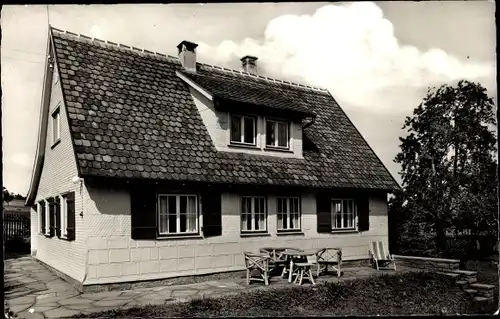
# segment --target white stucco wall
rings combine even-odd
[[[368,258],[368,241],[377,240],[388,240],[386,195],[370,198],[370,230],[362,233],[317,234],[316,221],[316,200],[314,194],[302,194],[302,227],[303,235],[277,235],[276,206],[276,197],[270,193],[268,199],[268,228],[270,236],[240,237],[240,200],[238,194],[224,193],[222,197],[222,236],[199,239],[178,239],[146,240],[136,241],[131,239],[130,197],[128,192],[109,189],[89,189],[88,218],[88,275],[84,283],[88,285],[128,281],[146,280],[238,270],[244,270],[243,251],[257,252],[263,246],[281,246],[305,248],[342,247],[344,260]]]
[[[194,88],[190,87],[190,92],[194,102],[210,135],[215,146],[218,151],[233,152],[283,157],[302,158],[302,130],[301,123],[297,122],[292,122],[290,132],[291,143],[289,152],[265,150],[265,118],[260,115],[257,119],[257,136],[255,149],[235,147],[229,147],[230,141],[229,116],[228,112],[223,112],[215,110],[212,100],[211,101]]]
[[[85,241],[85,230],[83,218],[78,214],[84,209],[79,185],[72,183],[72,178],[78,175],[74,152],[70,134],[69,125],[63,101],[59,77],[55,71],[53,78],[49,111],[49,121],[47,131],[47,140],[44,161],[38,190],[35,202],[67,192],[75,191],[75,233],[76,239],[72,241],[63,240],[56,237],[49,238],[40,233],[38,222],[38,213],[32,210],[31,215],[31,228],[32,252],[36,251],[36,258],[42,261],[50,266],[79,281],[83,281],[85,273],[85,260],[86,256]],[[60,109],[60,133],[61,141],[52,149],[52,113],[58,105]]]

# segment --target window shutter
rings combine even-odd
[[[41,200],[40,205],[41,208],[39,213],[42,215],[40,215],[41,219],[41,233],[44,234],[45,234],[46,220],[46,214],[45,216],[46,209],[46,205],[44,201],[42,201]]]
[[[60,198],[59,196],[55,198],[55,204],[54,208],[55,218],[55,233],[57,237],[60,237],[61,235],[61,220],[60,216],[61,206]]]
[[[316,203],[317,205],[317,229],[318,233],[329,233],[332,231],[331,208],[331,200],[329,196],[321,195],[317,195]]]
[[[140,240],[149,239],[156,239],[157,235],[157,215],[156,211],[157,205],[157,197],[156,190],[151,187],[144,187],[136,186],[131,189],[131,235],[132,239]]]
[[[221,201],[221,193],[216,191],[202,193],[201,204],[202,211],[203,217],[203,225],[202,230],[205,237],[222,236],[222,224]]]
[[[67,212],[67,239],[70,240],[75,240],[75,193],[71,192],[67,194],[66,202]]]
[[[357,199],[357,203],[358,225],[358,231],[362,232],[363,231],[368,231],[369,229],[369,197],[366,195],[362,196],[361,196]]]
[[[50,198],[48,199],[49,205],[49,236],[52,237],[54,236],[55,232],[55,207],[54,198]]]

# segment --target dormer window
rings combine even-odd
[[[289,148],[289,126],[290,128],[289,122],[273,120],[268,119],[266,122],[266,147]]]
[[[231,143],[252,145],[256,145],[256,118],[251,116],[231,115],[231,133],[230,131],[231,139]]]

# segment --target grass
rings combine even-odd
[[[495,305],[480,306],[466,293],[456,286],[454,279],[441,275],[429,273],[418,272],[368,278],[356,280],[339,284],[333,283],[326,283],[311,287],[296,287],[285,289],[268,289],[242,293],[238,295],[215,298],[194,299],[186,303],[178,303],[156,306],[149,306],[87,314],[76,315],[75,318],[97,318],[108,317],[119,318],[142,317],[204,317],[267,316],[272,317],[295,316],[398,315],[410,315],[415,314],[430,315],[477,314],[492,314],[496,309]]]

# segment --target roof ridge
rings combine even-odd
[[[126,50],[133,53],[141,53],[163,58],[167,58],[172,59],[176,61],[179,59],[176,57],[162,53],[148,50],[147,49],[139,48],[133,46],[101,39],[95,37],[91,37],[83,34],[75,33],[65,30],[60,29],[50,26],[51,30],[58,32],[62,34],[69,35],[74,36],[72,37],[82,38],[93,43],[96,43],[100,45],[105,44],[112,48],[119,50]]]
[[[224,71],[248,76],[258,78],[269,81],[274,82],[280,83],[303,88],[306,88],[323,92],[329,92],[326,88],[311,86],[284,80],[268,77],[239,70],[230,69],[228,68],[216,65],[209,64],[207,63],[197,62],[197,64],[207,67],[217,69],[221,71]]]
[[[155,56],[157,57],[168,58],[178,62],[178,58],[173,56],[136,47],[119,43],[114,42],[107,40],[102,40],[98,38],[88,36],[83,34],[75,33],[65,30],[60,29],[50,26],[51,30],[56,31],[63,34],[70,35],[74,37],[81,38],[94,43],[99,43],[99,45],[106,44],[110,47],[120,50],[126,50],[133,53],[141,53]],[[306,88],[323,92],[328,92],[327,88],[316,87],[292,82],[283,80],[250,73],[238,70],[231,69],[216,65],[209,64],[207,63],[197,62],[199,65],[237,74],[253,77],[273,82],[285,84],[297,87]]]

